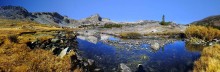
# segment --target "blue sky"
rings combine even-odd
[[[25,7],[28,11],[33,12],[57,12],[63,15],[65,15],[71,18],[76,19],[82,19],[94,14],[99,14],[103,17],[108,18],[115,21],[127,21],[132,22],[130,21],[147,20],[161,20],[163,13],[166,17],[166,21],[172,21],[183,24],[191,23],[191,22],[202,19],[209,16],[216,15],[220,15],[220,0],[0,0],[0,4],[1,6],[8,5],[20,6]]]

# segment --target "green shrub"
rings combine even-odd
[[[172,22],[167,22],[163,21],[159,23],[162,25],[170,25],[171,23]]]
[[[105,24],[103,28],[113,28],[113,27],[117,28],[121,28],[123,26],[120,24]]]
[[[120,35],[121,38],[134,39],[138,39],[142,37],[143,36],[139,33],[135,32],[124,32],[120,33]]]

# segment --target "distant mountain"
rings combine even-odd
[[[67,17],[61,15],[56,12],[37,12],[33,13],[29,12],[24,8],[19,6],[1,6],[0,9],[0,18],[7,19],[11,19],[24,20],[28,20],[35,21],[39,23],[46,24],[54,24],[63,25],[70,24],[70,19]]]
[[[220,15],[214,15],[216,16],[211,16],[198,21],[196,21],[190,24],[198,25],[209,26],[210,26],[220,29]]]
[[[55,12],[28,12],[25,8],[18,6],[1,6],[0,9],[0,18],[7,19],[25,20],[29,20],[44,24],[49,24],[62,26],[69,27],[78,27],[84,25],[96,25],[113,24],[145,24],[154,22],[159,23],[159,21],[146,20],[142,20],[137,22],[117,22],[111,21],[111,20],[107,18],[103,18],[98,14],[92,15],[86,18],[79,20],[71,19],[66,16],[60,15],[59,13]]]

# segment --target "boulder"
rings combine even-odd
[[[153,43],[152,45],[151,43],[151,48],[154,50],[158,50],[160,47],[159,43]]]
[[[63,58],[67,53],[67,51],[69,47],[68,47],[64,49],[63,49],[59,55],[57,55],[61,58]]]
[[[54,43],[58,42],[59,39],[52,39],[51,42]]]
[[[121,72],[132,72],[130,68],[126,65],[123,63],[121,63],[120,66]]]

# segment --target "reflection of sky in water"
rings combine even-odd
[[[161,48],[157,51],[152,51],[149,46],[151,45],[146,44],[141,44],[139,47],[139,49],[132,49],[120,48],[116,48],[112,46],[99,42],[96,44],[91,43],[84,40],[78,39],[79,45],[79,50],[83,52],[82,55],[83,56],[90,59],[94,59],[98,65],[99,66],[104,67],[105,71],[110,71],[114,68],[118,68],[118,66],[120,63],[124,63],[130,67],[133,71],[135,71],[138,64],[143,64],[144,67],[146,71],[163,72],[172,72],[170,71],[177,72],[184,72],[188,71],[191,67],[193,63],[193,61],[199,57],[201,53],[197,52],[191,52],[186,50],[185,46],[185,42],[181,41],[177,41],[171,44],[168,44]],[[120,39],[112,38],[111,37],[109,39],[114,40],[118,40]]]
[[[119,41],[120,39],[110,36],[108,39],[108,40],[113,41]]]

